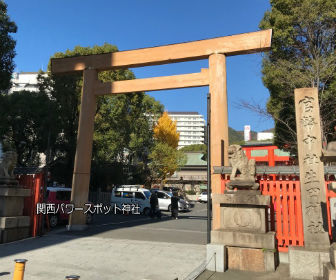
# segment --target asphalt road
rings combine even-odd
[[[207,205],[196,202],[194,207],[189,212],[179,213],[179,219],[175,220],[172,220],[169,212],[162,211],[162,217],[160,220],[156,218],[153,219],[142,215],[138,215],[106,214],[96,215],[92,224],[90,225],[88,230],[81,232],[64,232],[64,226],[56,229],[55,233],[79,236],[94,236],[102,238],[138,240],[159,242],[182,243],[197,244],[202,245],[206,244],[207,222]]]

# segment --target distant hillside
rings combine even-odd
[[[229,142],[230,146],[232,144],[242,144],[244,141],[243,133],[240,132],[233,129],[234,128],[229,127]]]
[[[229,128],[229,140],[230,144],[244,144],[244,131],[237,131],[230,127]],[[257,140],[257,132],[253,131],[251,131],[251,140]]]
[[[270,128],[272,129],[268,129],[261,132],[270,132],[274,133],[275,129],[274,131],[274,128]]]
[[[230,127],[229,128],[229,144],[237,144],[241,145],[245,144],[244,137],[244,132],[242,131],[237,131]],[[186,152],[200,152],[204,154],[203,160],[206,160],[207,156],[207,148],[206,144],[195,144],[193,145],[189,145],[182,148],[181,147],[181,151]],[[251,141],[256,142],[257,140],[257,132],[253,131],[251,131]],[[274,129],[264,130],[263,132],[273,132]]]

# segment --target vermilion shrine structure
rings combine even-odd
[[[226,57],[230,56],[255,53],[269,50],[271,45],[272,29],[255,32],[177,44],[95,55],[51,59],[51,69],[53,74],[61,74],[82,71],[84,79],[81,100],[77,145],[73,175],[71,199],[77,207],[82,207],[88,200],[94,124],[94,118],[96,110],[96,96],[111,94],[123,94],[134,92],[208,86],[211,98],[211,135],[210,139],[211,155],[211,167],[222,166],[221,144],[224,139],[224,165],[228,165],[228,121],[226,67]],[[209,69],[203,69],[198,73],[170,76],[102,83],[98,78],[98,72],[120,68],[131,68],[196,60],[209,59]],[[73,230],[85,228],[85,215],[79,211],[74,211],[70,216],[68,228]],[[211,173],[212,193],[219,194],[221,190],[221,175]],[[218,229],[220,225],[220,204],[213,203],[213,230]]]

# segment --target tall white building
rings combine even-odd
[[[196,144],[204,144],[205,128],[205,121],[203,115],[198,114],[198,112],[168,112],[169,117],[173,120],[177,122],[177,130],[180,134],[180,137],[178,145],[179,149],[185,146]]]
[[[24,91],[22,90],[37,92],[38,90],[38,84],[37,80],[38,72],[25,72],[17,73],[19,72],[14,72],[11,79],[12,85],[11,90],[10,88],[9,93],[11,93],[19,91]]]
[[[245,125],[244,128],[244,141],[246,142],[251,140],[251,126],[249,125]]]

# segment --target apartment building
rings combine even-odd
[[[203,115],[198,114],[198,112],[168,112],[168,114],[172,120],[177,122],[177,130],[180,134],[180,139],[178,145],[179,149],[185,146],[196,144],[204,144],[205,128],[205,121]]]
[[[36,92],[40,89],[38,89],[38,84],[37,80],[38,72],[23,72],[17,73],[19,72],[14,72],[12,76],[12,87],[9,91],[9,93],[11,93],[19,91],[25,91],[23,90],[29,91]]]

